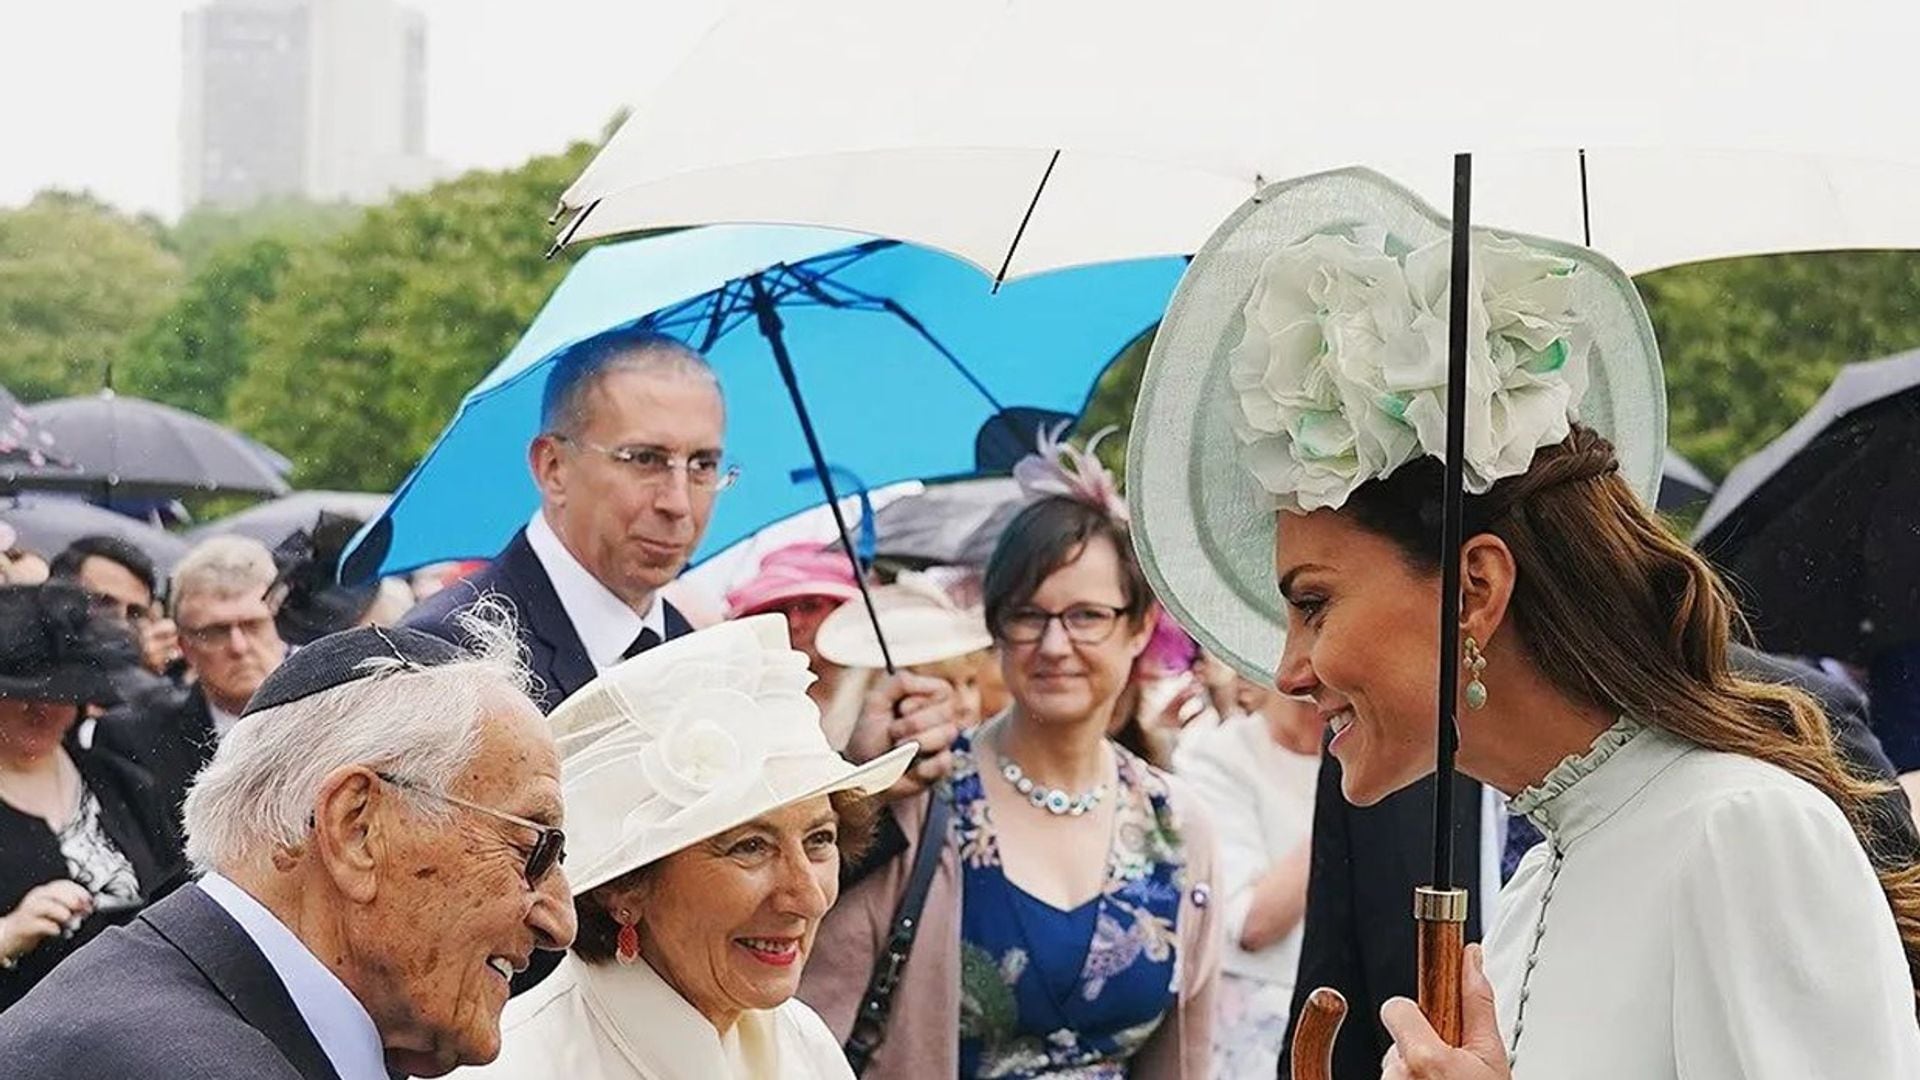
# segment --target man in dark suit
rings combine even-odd
[[[0,1075],[10,1080],[149,1080],[360,1080],[400,1073],[434,1076],[497,1056],[507,979],[537,951],[567,948],[576,930],[570,892],[558,864],[564,843],[558,755],[539,713],[519,688],[523,676],[510,635],[496,628],[478,655],[414,631],[361,629],[333,635],[302,649],[263,684],[245,712],[244,736],[226,741],[188,799],[188,852],[207,875],[81,948],[0,1018]]]
[[[529,463],[542,499],[538,510],[487,568],[435,595],[410,612],[404,624],[453,640],[461,637],[454,617],[485,595],[511,605],[540,684],[535,700],[547,712],[608,666],[692,628],[659,591],[681,572],[704,534],[716,498],[735,476],[723,459],[725,410],[718,380],[703,357],[675,340],[649,332],[618,329],[573,346],[558,358],[544,390],[540,433],[529,447]]]
[[[286,646],[279,635],[267,596],[277,572],[270,552],[255,539],[232,535],[211,538],[198,545],[176,566],[169,601],[193,684],[183,696],[170,693],[143,694],[98,721],[92,744],[132,760],[153,775],[161,804],[176,821],[191,780],[208,762],[259,686],[286,659]]]
[[[1288,1037],[1277,1071],[1282,1080],[1291,1075],[1291,1032],[1308,994],[1321,985],[1335,988],[1347,998],[1350,1011],[1334,1048],[1334,1080],[1379,1080],[1384,1054],[1394,1043],[1379,1020],[1380,1006],[1393,997],[1415,997],[1415,930],[1411,912],[1413,890],[1431,879],[1434,778],[1430,777],[1369,807],[1354,807],[1342,797],[1338,760],[1324,753],[1317,791],[1303,940]],[[1523,819],[1505,819],[1504,801],[1470,778],[1455,776],[1454,881],[1472,892],[1465,940],[1481,940],[1490,889],[1498,889],[1537,836]],[[1842,754],[1858,774],[1892,782],[1894,770],[1867,723],[1867,702],[1858,692],[1811,669],[1738,646],[1732,664],[1741,677],[1793,685],[1815,696],[1827,713]],[[1905,795],[1896,788],[1875,805],[1876,846],[1886,860],[1900,864],[1920,858],[1920,843]]]

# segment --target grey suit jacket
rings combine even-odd
[[[0,1014],[0,1077],[13,1080],[340,1080],[269,962],[235,921],[197,886],[188,885],[146,911],[126,927],[110,929],[68,958],[14,1007]]]

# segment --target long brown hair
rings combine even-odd
[[[1726,586],[1712,568],[1645,506],[1619,474],[1614,448],[1598,434],[1577,424],[1567,441],[1539,451],[1527,473],[1498,481],[1487,493],[1466,498],[1465,535],[1489,533],[1504,541],[1516,564],[1516,580],[1509,610],[1529,655],[1560,692],[1655,725],[1708,749],[1741,754],[1778,766],[1821,790],[1844,812],[1872,861],[1893,912],[1916,984],[1920,986],[1920,867],[1875,843],[1876,800],[1892,786],[1856,775],[1839,755],[1827,718],[1816,700],[1796,688],[1741,679],[1730,668],[1729,655],[1736,631],[1744,638],[1748,630]],[[1358,489],[1343,511],[1364,527],[1395,542],[1414,566],[1436,574],[1439,570],[1441,465],[1426,457]]]

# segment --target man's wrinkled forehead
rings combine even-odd
[[[483,713],[479,743],[474,760],[467,770],[477,793],[492,793],[500,802],[499,808],[543,824],[559,825],[564,817],[559,756],[544,719],[533,704],[523,696],[502,691],[491,696]]]

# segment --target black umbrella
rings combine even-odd
[[[0,489],[10,490],[35,481],[49,482],[80,476],[79,470],[59,454],[55,439],[5,387],[0,387]]]
[[[1715,485],[1703,472],[1669,446],[1665,452],[1661,480],[1657,498],[1657,510],[1670,513],[1683,510],[1708,501],[1714,493]]]
[[[137,546],[151,558],[164,574],[187,552],[190,544],[178,537],[129,517],[106,510],[77,498],[54,495],[0,496],[0,519],[14,528],[23,547],[50,560],[79,537],[102,534],[117,536]]]
[[[316,490],[299,491],[258,504],[228,516],[209,522],[190,531],[188,536],[196,541],[215,535],[238,534],[257,539],[270,549],[276,548],[296,533],[315,528],[322,513],[355,519],[362,522],[377,518],[387,506],[391,496],[381,494]]]
[[[104,390],[97,395],[60,399],[27,407],[28,415],[51,434],[60,453],[78,466],[82,475],[76,483],[53,477],[40,484],[23,479],[19,486],[56,486],[113,496],[138,495],[176,496],[194,493],[223,492],[280,495],[290,490],[271,460],[265,459],[251,439],[202,417],[165,405]]]
[[[1846,366],[1813,408],[1789,430],[1731,472],[1706,510],[1695,535],[1695,545],[1732,577],[1763,649],[1864,661],[1883,648],[1920,637],[1920,349],[1888,358]]]

